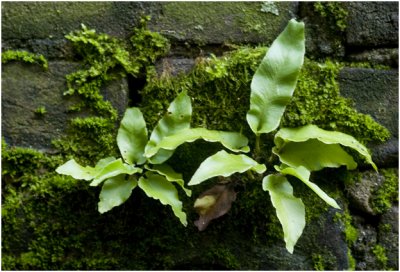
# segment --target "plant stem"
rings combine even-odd
[[[259,156],[260,152],[260,134],[256,134],[256,140],[255,145],[254,156],[256,160]]]

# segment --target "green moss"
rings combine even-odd
[[[314,269],[318,271],[323,271],[325,270],[324,263],[324,257],[322,255],[318,254],[312,254],[312,260],[314,265]]]
[[[370,202],[373,210],[376,214],[381,214],[385,212],[391,208],[393,204],[398,201],[398,192],[399,188],[398,183],[398,169],[381,169],[380,172],[384,177],[384,181],[382,185],[374,192],[373,191],[373,196]]]
[[[168,36],[175,40],[193,43],[197,45],[214,44],[222,44],[226,42],[238,41],[243,42],[249,41],[272,42],[274,36],[270,33],[278,33],[282,25],[286,23],[290,16],[284,13],[278,16],[270,12],[267,13],[262,11],[262,3],[258,2],[217,2],[213,3],[201,2],[170,2],[161,4],[162,12],[153,28]],[[293,6],[288,2],[274,2],[275,9],[269,9],[275,13],[285,10],[292,10]],[[227,22],[226,24],[220,22]]]
[[[210,263],[219,264],[223,264],[223,266],[230,270],[236,270],[240,269],[241,265],[241,261],[228,249],[223,247],[215,246],[217,247],[210,248],[205,257],[210,260]]]
[[[154,76],[148,81],[149,83],[141,92],[143,99],[141,105],[147,122],[149,123],[149,127],[153,127],[162,113],[175,96],[183,90],[187,90],[192,99],[193,111],[192,122],[193,126],[206,126],[211,129],[232,130],[238,131],[247,129],[244,113],[247,111],[249,100],[249,86],[252,77],[261,59],[265,53],[265,48],[245,48],[229,53],[220,58],[213,56],[209,58],[201,58],[197,60],[197,65],[189,75],[182,75],[173,78],[168,74],[164,73],[161,77]]]
[[[382,233],[388,233],[393,231],[392,229],[392,225],[390,224],[381,224],[383,223],[379,224],[378,229],[379,227],[379,232]]]
[[[40,117],[43,117],[47,112],[46,108],[43,106],[38,107],[35,111],[35,114]]]
[[[348,247],[347,254],[349,265],[349,269],[347,270],[351,271],[355,271],[356,267],[356,261],[352,254],[351,250]]]
[[[98,192],[83,182],[57,175],[53,169],[72,156],[83,164],[93,164],[98,159],[118,153],[115,141],[115,115],[111,106],[104,102],[98,91],[105,82],[115,76],[131,75],[147,77],[147,85],[140,93],[143,98],[141,108],[149,125],[149,130],[153,128],[169,104],[180,91],[187,90],[193,99],[193,126],[202,126],[212,129],[241,131],[253,140],[245,119],[248,108],[251,79],[267,49],[244,47],[226,54],[221,58],[214,57],[198,59],[198,64],[191,73],[173,78],[166,72],[158,78],[150,61],[164,52],[160,46],[163,42],[147,31],[139,31],[132,39],[140,50],[150,49],[157,51],[153,55],[148,51],[138,61],[142,65],[136,75],[131,65],[120,61],[116,56],[124,57],[132,52],[127,44],[102,35],[98,35],[86,29],[77,42],[87,54],[88,60],[83,62],[84,69],[70,77],[73,92],[82,97],[85,104],[78,108],[89,107],[93,117],[71,119],[70,135],[55,143],[60,152],[56,157],[26,149],[8,149],[2,152],[3,162],[3,245],[3,268],[11,270],[19,269],[66,270],[113,270],[117,269],[134,270],[173,270],[176,264],[183,260],[189,260],[188,255],[204,264],[220,265],[230,269],[255,269],[258,265],[256,258],[242,258],[246,255],[236,243],[246,243],[247,248],[282,243],[282,230],[266,192],[262,191],[260,184],[242,175],[237,200],[228,214],[212,223],[207,230],[207,235],[200,233],[193,227],[182,228],[171,215],[170,209],[144,195],[140,190],[135,190],[131,198],[123,205],[103,215],[97,213]],[[300,101],[307,98],[310,102],[306,107],[312,113],[302,113],[308,122],[324,100],[330,100],[332,111],[326,111],[328,118],[317,121],[329,127],[333,121],[338,129],[343,122],[348,126],[362,126],[362,115],[350,110],[337,117],[335,110],[351,109],[350,105],[341,101],[335,81],[336,72],[308,60],[309,70],[302,71],[303,86],[296,90],[294,105],[287,110],[286,121],[293,125],[301,125],[303,120],[300,116],[290,119],[302,105]],[[190,177],[201,160],[220,146],[201,143],[192,146],[182,145],[171,160],[172,165],[184,173],[185,178]],[[328,207],[303,184],[293,182],[297,196],[302,196],[307,207],[307,222],[320,215]],[[370,119],[373,126],[357,136],[367,142],[379,138],[373,128],[380,127]],[[330,267],[332,260],[327,254],[317,253],[324,257],[324,263],[315,255],[316,268]],[[198,216],[189,208],[191,204],[188,200],[184,205],[191,222]],[[263,150],[269,150],[273,140],[265,136]],[[210,184],[205,183],[203,187],[194,189],[194,197]],[[328,95],[319,99],[315,98],[320,95]],[[121,52],[113,52],[119,46]],[[96,63],[97,58],[104,64]],[[328,186],[330,192],[336,191]]]
[[[348,12],[343,3],[339,2],[315,2],[314,5],[314,10],[320,14],[320,15],[328,20],[337,27],[339,31],[344,32],[347,26],[347,22]]]
[[[338,220],[342,222],[344,225],[344,231],[345,237],[347,244],[347,254],[349,265],[349,269],[350,271],[354,271],[356,267],[356,261],[352,254],[351,248],[352,248],[358,237],[358,231],[352,224],[352,218],[349,212],[347,211],[342,212],[344,213],[336,213],[335,216],[334,220]]]
[[[146,76],[146,67],[152,63],[159,57],[166,54],[169,49],[169,44],[167,40],[157,33],[152,32],[146,29],[146,23],[150,18],[146,17],[141,20],[141,25],[135,29],[129,44],[125,41],[110,37],[106,34],[97,34],[95,30],[89,29],[84,25],[82,25],[82,30],[73,32],[66,36],[73,44],[78,54],[83,57],[83,68],[66,76],[68,89],[65,93],[66,95],[79,94],[83,99],[83,103],[73,106],[73,110],[79,110],[84,106],[103,116],[107,116],[114,122],[117,118],[117,113],[108,101],[104,101],[99,88],[106,82],[123,77],[129,74],[135,78]]]
[[[139,262],[146,256],[143,249],[149,244],[154,245],[153,237],[145,238],[133,237],[130,244],[138,244],[137,241],[143,241],[138,251],[134,253],[127,247],[106,237],[117,231],[118,235],[117,241],[129,239],[129,232],[126,224],[120,224],[122,216],[115,211],[115,217],[99,216],[96,206],[98,199],[97,191],[89,188],[87,183],[56,174],[55,169],[69,158],[73,157],[83,164],[92,164],[99,159],[117,153],[115,138],[117,114],[109,102],[103,100],[99,90],[107,81],[124,76],[128,74],[139,77],[145,76],[156,58],[164,54],[168,48],[166,40],[159,35],[146,30],[144,23],[136,30],[130,41],[124,42],[86,28],[68,35],[82,58],[82,69],[67,76],[69,90],[66,94],[76,94],[83,100],[71,110],[89,112],[91,117],[71,119],[68,135],[54,142],[55,147],[61,152],[55,157],[27,148],[8,148],[3,139],[2,150],[2,243],[3,249],[2,268],[13,270],[61,270],[84,270],[103,269],[112,270],[133,267],[140,269],[152,267],[157,268],[157,264],[145,266]],[[107,220],[119,223],[109,229],[103,230]],[[171,266],[166,256],[162,263]],[[131,254],[137,256],[133,264]],[[132,222],[128,226],[138,225]],[[145,236],[142,229],[140,236]],[[146,259],[145,264],[152,263]],[[121,257],[115,257],[115,252]]]
[[[43,55],[38,54],[34,54],[26,51],[20,51],[8,50],[4,52],[2,52],[2,62],[3,64],[7,63],[11,61],[22,61],[26,63],[35,63],[41,65],[46,71],[48,68],[48,63],[46,59]]]
[[[70,108],[71,112],[88,110],[94,116],[86,118],[76,118],[71,121],[68,135],[53,142],[54,146],[64,154],[68,154],[88,163],[116,153],[116,144],[115,140],[116,132],[115,126],[118,118],[117,110],[113,107],[109,101],[105,101],[100,92],[100,88],[109,81],[130,75],[135,78],[143,78],[154,69],[152,65],[157,58],[166,54],[169,49],[169,42],[159,34],[147,30],[146,22],[151,18],[144,16],[139,27],[134,30],[129,42],[111,37],[106,34],[97,34],[95,30],[82,26],[82,30],[72,32],[66,36],[72,43],[79,56],[83,58],[81,69],[66,76],[68,88],[64,95],[78,95],[82,100]],[[130,101],[134,104],[138,101]]]
[[[379,264],[379,265],[383,267],[383,269],[386,269],[388,258],[386,255],[386,251],[384,247],[378,244],[377,245],[376,244],[372,250],[372,251],[376,258]]]
[[[351,100],[341,97],[337,80],[338,74],[343,65],[328,60],[325,64],[320,64],[309,60],[305,60],[292,101],[288,106],[282,121],[282,126],[293,127],[309,124],[315,124],[322,128],[330,130],[337,130],[351,135],[360,141],[365,144],[369,142],[383,142],[389,138],[390,134],[387,129],[375,122],[371,116],[359,113],[354,109]]]
[[[356,242],[356,241],[358,237],[358,232],[356,228],[352,225],[352,219],[350,214],[346,211],[343,213],[336,213],[335,218],[335,220],[339,220],[343,223],[345,228],[344,231],[346,241],[350,247],[351,246]]]
[[[46,171],[47,168],[54,169],[60,161],[59,159],[50,158],[38,151],[32,149],[19,147],[9,147],[8,148],[3,138],[2,141],[2,176],[7,180],[11,180],[14,182],[18,182],[26,173],[30,175],[34,175],[40,173],[36,171]]]

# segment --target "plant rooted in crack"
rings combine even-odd
[[[314,183],[309,180],[311,171],[317,171],[327,167],[335,167],[346,166],[348,170],[355,169],[357,165],[352,156],[345,151],[342,146],[358,152],[373,168],[377,170],[366,147],[361,144],[352,136],[336,131],[327,131],[311,124],[302,127],[292,128],[279,128],[286,107],[290,101],[297,83],[297,79],[303,63],[305,51],[304,23],[299,23],[292,19],[285,29],[273,43],[264,57],[251,82],[250,108],[246,117],[248,123],[256,138],[256,142],[252,157],[242,154],[232,154],[225,151],[220,151],[204,160],[194,174],[188,184],[193,185],[199,184],[208,179],[219,176],[228,177],[233,174],[246,172],[251,170],[261,174],[265,172],[267,168],[255,160],[260,158],[260,139],[262,134],[272,133],[279,129],[274,139],[275,146],[271,152],[280,159],[280,165],[274,165],[275,172],[264,177],[257,175],[264,191],[268,191],[283,229],[286,247],[289,252],[293,254],[294,247],[301,235],[305,226],[305,207],[301,199],[293,196],[293,188],[286,176],[293,176],[305,184],[325,202],[334,208],[341,209],[335,200],[329,196]],[[213,199],[207,201],[204,200],[206,207]],[[204,222],[204,226],[208,224],[209,220]],[[203,222],[199,219],[198,224]]]
[[[101,214],[123,203],[130,197],[132,190],[138,186],[145,192],[147,196],[158,200],[165,205],[170,205],[174,213],[179,219],[183,225],[187,225],[186,215],[182,209],[182,204],[174,184],[182,188],[187,196],[191,196],[191,191],[185,187],[182,175],[176,172],[165,162],[171,157],[178,146],[186,142],[192,142],[198,139],[214,142],[219,142],[225,147],[235,152],[240,151],[248,151],[247,138],[239,133],[208,130],[204,128],[191,128],[190,124],[192,112],[191,99],[185,92],[181,92],[170,105],[167,112],[154,129],[149,138],[144,118],[140,109],[135,107],[127,109],[121,123],[117,136],[117,142],[122,158],[109,157],[101,160],[94,167],[82,166],[72,159],[56,169],[58,173],[72,176],[73,178],[91,181],[90,186],[98,186],[102,184],[98,209]]]
[[[268,191],[278,218],[282,226],[287,250],[293,254],[294,247],[301,235],[305,226],[305,207],[301,199],[294,196],[292,186],[286,176],[294,176],[307,186],[331,207],[340,209],[338,203],[310,180],[310,173],[324,168],[346,166],[349,170],[357,168],[357,164],[353,158],[342,146],[358,152],[377,171],[367,148],[351,136],[340,132],[324,130],[312,124],[295,128],[280,128],[281,120],[286,108],[292,97],[303,62],[305,51],[304,24],[292,19],[284,30],[272,44],[254,75],[251,85],[250,108],[246,115],[247,122],[255,135],[256,142],[252,157],[244,154],[231,153],[222,150],[204,160],[194,174],[187,185],[193,186],[215,177],[228,178],[235,173],[255,172],[259,175],[249,174],[262,185],[263,190]],[[150,197],[157,199],[164,205],[169,205],[182,224],[187,225],[187,221],[175,184],[182,188],[189,197],[192,192],[186,188],[181,175],[173,170],[166,162],[181,144],[201,139],[211,142],[218,142],[232,152],[249,152],[248,139],[240,133],[210,130],[203,128],[191,128],[190,124],[192,112],[190,97],[183,90],[170,105],[165,115],[156,125],[149,138],[144,118],[139,108],[127,109],[118,131],[117,142],[122,158],[117,159],[110,157],[100,160],[95,167],[83,167],[72,159],[56,169],[58,173],[90,181],[92,186],[103,184],[98,207],[101,214],[127,201],[133,189],[138,186]],[[233,188],[234,183],[228,181],[216,184],[199,196],[195,202],[194,207],[201,217],[194,223],[200,231],[204,230],[212,220],[220,217],[228,212],[236,198],[236,193]],[[277,172],[262,176],[267,171],[267,166],[256,161],[260,159],[261,135],[275,132],[272,154],[278,157],[280,164],[272,166]]]

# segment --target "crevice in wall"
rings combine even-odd
[[[127,78],[127,81],[129,90],[128,97],[129,101],[128,102],[128,106],[131,107],[138,106],[142,100],[142,98],[140,94],[140,90],[143,89],[146,83],[146,78],[144,77],[136,78],[131,75],[128,74],[126,78]]]

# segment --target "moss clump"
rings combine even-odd
[[[349,246],[353,245],[356,241],[358,237],[358,233],[357,229],[353,226],[351,221],[352,221],[351,215],[347,212],[343,212],[345,213],[336,213],[335,218],[335,220],[339,220],[344,224],[345,230],[344,229],[345,238]]]
[[[7,63],[11,61],[22,61],[26,63],[35,63],[41,65],[46,71],[48,68],[48,63],[46,59],[43,55],[38,54],[34,54],[26,51],[20,51],[8,50],[4,52],[2,52],[2,62],[3,64]]]
[[[282,242],[282,230],[271,206],[270,200],[259,184],[245,177],[238,198],[230,212],[210,225],[206,236],[189,227],[185,229],[178,224],[168,208],[148,198],[137,189],[126,203],[101,216],[96,209],[98,198],[96,190],[88,190],[87,183],[56,175],[53,169],[68,157],[73,156],[83,164],[92,163],[105,156],[109,156],[116,152],[115,137],[115,115],[99,94],[98,89],[105,81],[115,75],[127,74],[124,66],[115,59],[107,39],[88,33],[92,40],[86,45],[93,50],[89,57],[95,62],[96,54],[100,54],[99,60],[113,62],[116,66],[104,66],[87,62],[87,70],[97,67],[90,72],[81,72],[82,77],[71,76],[74,92],[91,101],[92,105],[88,105],[95,116],[71,120],[71,136],[57,143],[62,156],[48,156],[36,152],[26,157],[31,151],[21,150],[12,154],[3,153],[9,164],[4,175],[9,177],[3,191],[3,269],[82,270],[109,270],[120,269],[133,270],[173,270],[178,262],[190,260],[189,255],[198,258],[200,263],[218,264],[231,269],[256,269],[260,261],[249,253],[248,258],[242,258],[246,253],[244,249],[251,249],[256,241],[260,247],[268,243]],[[198,64],[191,73],[172,79],[167,73],[158,78],[150,64],[144,66],[137,76],[145,75],[149,84],[139,93],[143,96],[142,109],[151,130],[162,113],[179,92],[187,90],[193,100],[193,125],[213,129],[243,131],[246,135],[252,135],[244,118],[248,109],[251,79],[265,53],[266,48],[250,48],[246,47],[226,54],[221,58],[212,57],[198,60]],[[200,154],[188,151],[195,149],[182,146],[171,159],[179,169],[180,159],[185,165],[185,177],[190,175],[190,169],[196,169]],[[318,65],[314,63],[316,75],[308,77],[305,71],[304,82],[316,82],[322,86],[326,79],[318,73]],[[319,109],[319,100],[310,98],[311,104],[307,107]],[[142,31],[155,45],[144,48],[158,49],[157,41]],[[192,222],[196,216],[188,208],[188,218]],[[331,96],[332,101],[340,98],[337,92]],[[327,257],[323,267],[328,267],[331,261]],[[321,94],[302,93],[313,97]],[[194,195],[200,193],[200,188],[195,188]],[[102,58],[99,47],[105,50]],[[309,216],[317,216],[314,209]],[[13,183],[17,178],[24,183]],[[310,197],[311,207],[316,202]],[[349,116],[341,115],[344,120],[348,120]],[[337,89],[327,88],[326,93]],[[83,49],[86,43],[79,41]],[[330,77],[328,82],[334,81],[334,77]],[[185,208],[192,204],[185,202]],[[246,244],[237,246],[238,242]]]
[[[349,264],[349,269],[347,270],[351,271],[354,271],[356,268],[356,261],[354,257],[353,257],[350,249],[348,249],[347,252],[347,256]]]
[[[118,152],[115,139],[116,133],[115,124],[106,118],[100,117],[89,117],[85,118],[75,118],[70,121],[70,126],[67,131],[68,135],[60,139],[54,140],[52,143],[54,147],[61,151],[62,155],[74,157],[78,161],[85,165],[88,164],[92,164],[100,159],[110,156],[117,156]]]
[[[325,270],[324,263],[324,257],[322,255],[318,254],[312,254],[312,260],[314,264],[314,269],[318,271],[323,271]]]
[[[355,270],[356,265],[356,261],[353,256],[351,250],[358,237],[358,230],[352,224],[352,218],[349,212],[345,211],[344,213],[336,213],[335,215],[335,219],[333,220],[338,220],[342,222],[344,225],[344,231],[345,237],[347,244],[347,254],[349,265],[349,270]]]
[[[133,253],[126,247],[122,247],[119,241],[129,239],[130,228],[118,222],[125,216],[115,211],[115,217],[100,216],[96,208],[98,197],[96,190],[90,190],[86,182],[55,174],[55,168],[62,164],[67,158],[73,157],[83,164],[92,164],[99,159],[117,152],[115,137],[116,131],[117,111],[100,95],[100,87],[110,80],[128,75],[139,77],[145,76],[156,58],[164,54],[168,48],[168,41],[158,34],[148,31],[145,26],[146,17],[129,41],[124,42],[86,28],[68,35],[82,60],[82,69],[67,76],[68,88],[67,94],[76,94],[82,99],[81,103],[74,106],[73,111],[83,111],[91,117],[71,119],[68,135],[53,143],[60,152],[58,156],[51,156],[27,148],[7,148],[5,143],[2,147],[2,175],[3,179],[2,188],[2,235],[2,268],[13,270],[59,270],[128,269],[134,267],[139,270],[151,267],[161,269],[165,267],[142,265],[152,263],[148,260],[141,263],[145,256],[144,245],[153,244],[153,236],[143,239],[145,231],[138,231],[142,238],[134,237],[129,244],[135,243],[142,250]],[[104,229],[107,220],[119,223],[109,229]],[[119,235],[115,242],[111,237],[116,231]],[[131,254],[139,257],[132,263]],[[129,226],[137,225],[137,222],[129,222]],[[113,252],[120,252],[117,258]],[[137,241],[144,241],[141,246]]]
[[[382,214],[391,208],[393,204],[398,201],[398,192],[399,188],[398,181],[398,169],[381,169],[380,171],[384,177],[384,181],[382,185],[374,192],[373,191],[373,196],[371,200],[370,199],[371,206],[374,212],[378,214]]]
[[[40,174],[40,172],[47,171],[46,169],[52,169],[58,165],[56,164],[62,162],[58,159],[50,158],[38,151],[32,149],[17,147],[7,147],[6,142],[2,138],[2,175],[5,180],[9,180],[13,182],[19,182],[23,176],[27,173],[31,175]]]
[[[245,113],[248,109],[249,101],[250,88],[249,88],[252,77],[266,51],[266,48],[253,48],[245,47],[238,50],[227,53],[220,58],[213,56],[209,58],[201,58],[197,59],[197,64],[191,72],[187,75],[182,75],[172,78],[168,73],[164,73],[161,77],[154,76],[146,87],[141,92],[143,99],[141,106],[144,112],[146,120],[149,124],[149,127],[154,127],[160,115],[167,107],[170,101],[179,93],[185,89],[192,98],[193,112],[192,120],[193,126],[203,126],[212,129],[241,131],[247,129],[245,118]]]
[[[71,111],[78,111],[89,110],[89,114],[96,115],[86,118],[76,118],[71,121],[69,135],[53,142],[54,146],[64,154],[69,154],[82,160],[88,160],[92,162],[115,153],[116,149],[115,137],[116,133],[115,125],[118,118],[117,110],[113,107],[109,101],[105,101],[99,90],[106,83],[112,80],[119,79],[128,75],[137,78],[145,77],[149,72],[154,70],[153,63],[159,57],[166,54],[169,49],[169,42],[159,34],[147,30],[146,24],[150,17],[144,17],[139,27],[134,30],[129,42],[111,37],[106,34],[97,34],[95,30],[89,29],[83,25],[81,30],[70,33],[66,36],[72,43],[78,54],[82,59],[82,69],[72,73],[66,76],[68,88],[64,95],[70,95],[77,94],[82,100],[70,108]]]
[[[341,97],[337,80],[338,74],[343,65],[328,60],[325,64],[320,64],[309,60],[305,60],[292,101],[288,106],[281,124],[288,127],[294,127],[309,124],[315,124],[322,128],[329,130],[335,130],[343,132],[353,136],[364,144],[371,142],[383,142],[388,139],[390,135],[387,129],[377,123],[368,115],[358,113],[352,106],[351,100]]]
[[[337,2],[315,2],[313,6],[314,6],[314,10],[319,13],[322,17],[327,18],[334,26],[338,28],[338,30],[342,32],[345,31],[345,30],[347,26],[347,22],[348,12],[343,3]]]
[[[377,245],[376,244],[372,250],[372,251],[376,258],[380,266],[384,269],[386,269],[388,258],[386,255],[386,251],[384,247],[378,244]]]
[[[36,109],[34,112],[38,117],[43,117],[47,112],[46,108],[43,106],[41,106],[37,108]]]
[[[157,33],[154,33],[146,29],[146,23],[150,18],[146,17],[141,20],[140,27],[134,30],[134,34],[130,39],[130,43],[110,37],[106,34],[97,34],[95,30],[89,29],[84,25],[82,25],[82,30],[73,32],[66,36],[73,44],[78,54],[83,57],[83,68],[66,76],[67,80],[68,90],[64,93],[70,95],[76,93],[83,97],[82,103],[74,107],[74,110],[81,109],[82,106],[86,106],[93,110],[98,114],[108,117],[115,122],[117,114],[109,102],[104,101],[100,93],[100,87],[105,83],[112,80],[124,77],[128,74],[136,78],[146,74],[146,67],[152,63],[159,57],[165,54],[169,49],[169,44],[167,40]]]

